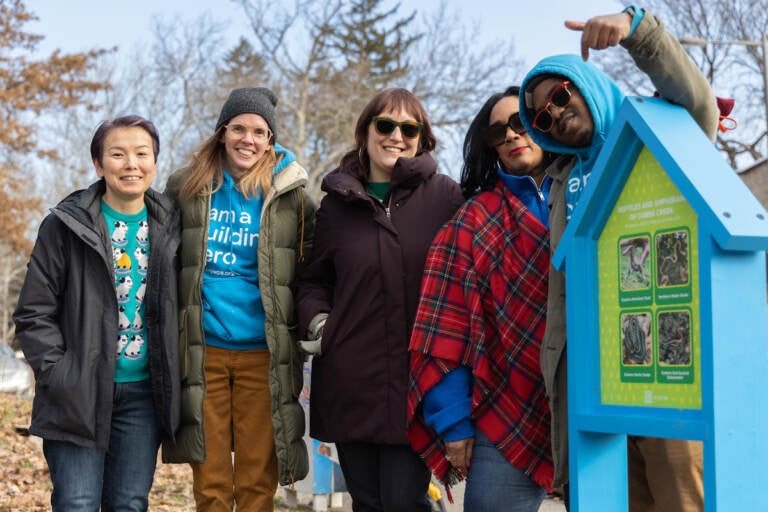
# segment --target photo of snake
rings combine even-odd
[[[687,311],[675,311],[659,313],[658,322],[659,362],[663,364],[672,365],[689,365],[691,361],[690,318],[690,313]]]
[[[622,330],[622,360],[624,365],[650,365],[652,356],[651,339],[651,314],[647,313],[625,314],[621,316]]]
[[[687,231],[676,231],[662,234],[656,236],[656,261],[657,270],[656,274],[657,284],[660,287],[675,286],[688,284],[689,280],[689,262],[688,258],[689,250],[689,240]]]

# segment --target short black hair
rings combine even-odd
[[[139,127],[145,129],[152,139],[153,145],[154,159],[156,163],[160,148],[159,136],[156,128],[152,122],[138,115],[125,115],[101,122],[97,128],[91,141],[90,150],[92,159],[102,165],[103,151],[103,144],[107,135],[112,129],[120,127]]]

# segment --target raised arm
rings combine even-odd
[[[647,12],[629,7],[625,12],[591,18],[585,22],[565,21],[566,25],[569,29],[582,31],[581,51],[584,59],[588,58],[589,48],[598,50],[619,44],[627,49],[640,70],[646,73],[662,97],[673,103],[684,106],[711,140],[715,139],[719,118],[719,111],[714,94],[706,78],[687,54],[680,43],[665,29],[663,24],[659,19]]]

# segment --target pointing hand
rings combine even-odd
[[[594,49],[601,50],[619,44],[620,41],[628,36],[631,28],[632,16],[628,13],[624,12],[615,14],[593,17],[585,22],[573,21],[569,20],[564,23],[568,29],[582,32],[581,45],[581,54],[584,61],[588,60],[589,54],[589,49]]]

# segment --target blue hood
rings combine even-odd
[[[290,151],[279,144],[275,142],[274,148],[277,158],[277,162],[273,170],[273,174],[277,174],[284,169],[291,163],[296,161],[295,155]]]
[[[531,124],[534,112],[526,107],[520,109],[520,117],[529,134],[538,145],[550,152],[562,154],[571,154],[577,156],[577,161],[571,173],[571,177],[578,177],[581,184],[586,183],[586,178],[590,173],[625,97],[614,81],[596,67],[575,54],[565,54],[548,57],[542,60],[527,74],[522,83],[521,90],[525,91],[532,79],[542,74],[554,74],[564,76],[574,84],[585,100],[593,119],[594,129],[592,140],[588,146],[576,148],[565,145],[557,141],[549,134],[533,129]],[[578,201],[578,194],[575,195],[573,205]]]
[[[563,145],[552,138],[549,134],[531,128],[533,112],[527,108],[521,109],[520,116],[524,125],[536,143],[550,152],[569,154],[577,154],[588,160],[596,156],[606,139],[609,130],[625,97],[614,81],[596,67],[575,54],[565,54],[548,57],[542,60],[529,72],[523,81],[521,89],[525,91],[530,81],[537,76],[544,74],[554,74],[566,77],[576,86],[586,101],[594,122],[594,133],[590,146],[575,148]]]

